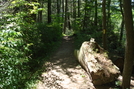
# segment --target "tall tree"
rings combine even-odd
[[[65,0],[62,0],[62,20],[64,20],[64,15],[65,9],[64,11],[65,8],[65,4],[64,6]]]
[[[80,17],[80,8],[81,0],[78,0],[78,17]]]
[[[57,13],[59,16],[60,12],[60,0],[57,0]]]
[[[57,22],[60,23],[60,17],[59,19],[60,15],[61,4],[61,0],[57,0],[57,18],[58,16]]]
[[[39,11],[38,12],[38,22],[40,22],[41,24],[42,20],[42,10],[41,10]],[[38,0],[38,3],[40,3],[39,8],[43,8],[43,4],[42,0]]]
[[[73,0],[73,18],[76,19],[76,0]]]
[[[64,27],[64,34],[66,31],[67,24],[68,14],[68,0],[65,0],[65,14]]]
[[[122,4],[122,0],[119,0],[120,4],[120,9],[122,16],[121,28],[120,33],[120,40],[119,38],[120,42],[120,45],[122,45],[123,32],[124,28],[124,14]]]
[[[107,29],[110,29],[111,27],[110,17],[111,15],[110,11],[111,7],[110,9],[111,0],[108,0],[107,7],[107,11],[108,9],[107,14],[108,14],[107,17]]]
[[[123,79],[122,88],[124,89],[128,89],[126,88],[130,89],[130,81],[132,70],[133,63],[134,59],[133,57],[134,53],[134,39],[133,41],[134,36],[133,23],[132,13],[131,0],[123,0],[124,12],[125,30],[126,28],[126,43],[125,56],[125,60],[123,74]]]
[[[51,23],[51,0],[48,0],[48,23]]]
[[[70,14],[71,10],[69,9],[72,9],[68,7],[72,7],[69,5],[71,4],[71,0],[68,0],[67,5],[67,14],[66,12],[67,16],[67,26],[70,30],[71,28],[71,22],[70,17],[71,19],[71,12]]]
[[[87,0],[85,0],[84,12],[84,16],[83,19],[84,17],[83,22],[83,30],[84,32],[87,27],[87,23],[88,25],[87,20],[89,20],[88,16],[89,8],[88,10],[89,1]]]
[[[97,0],[95,0],[95,14],[94,21],[94,25],[97,26],[97,13],[98,15],[97,11],[98,13],[97,8],[98,4],[97,6]]]
[[[103,15],[102,20],[103,18],[102,23],[103,36],[102,39],[103,43],[103,47],[106,51],[107,47],[107,34],[106,21],[106,0],[103,0],[102,5],[102,11]]]

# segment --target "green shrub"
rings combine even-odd
[[[24,63],[28,61],[28,58],[25,53],[26,52],[28,51],[27,46],[28,45],[24,45],[22,37],[22,33],[20,32],[19,31],[19,26],[16,26],[18,25],[12,22],[11,23],[7,22],[10,24],[7,24],[3,25],[0,29],[0,59],[0,88],[3,89],[17,89],[22,87],[23,85],[23,83],[25,79],[25,74],[26,76],[25,72],[22,72],[25,70],[25,66],[23,66],[23,62]]]
[[[54,23],[51,25],[43,24],[29,23],[23,20],[23,17],[18,14],[19,15],[13,16],[7,16],[7,19],[3,22],[5,22],[0,28],[0,88],[3,89],[17,89],[26,88],[29,82],[27,81],[33,81],[31,80],[37,78],[37,75],[35,78],[34,74],[42,64],[44,60],[43,61],[44,58],[41,59],[41,57],[45,57],[53,51],[53,49],[57,43],[61,38],[61,29],[59,24],[55,23]]]

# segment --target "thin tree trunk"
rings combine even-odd
[[[68,0],[67,5],[67,26],[70,30],[71,28],[71,20],[70,19],[71,15],[70,14],[71,8],[68,7],[72,7],[70,5],[70,3],[71,5],[70,0]]]
[[[134,53],[134,39],[133,41],[134,35],[133,24],[132,9],[131,4],[131,0],[123,0],[124,10],[124,19],[125,23],[126,35],[126,42],[127,40],[126,45],[125,56],[125,60],[123,74],[123,79],[122,88],[125,89],[130,89],[130,81],[132,70],[133,63],[134,59],[133,57]]]
[[[42,10],[38,12],[38,22],[41,23],[42,23]],[[40,4],[39,8],[43,8],[43,4],[41,0],[38,1]]]
[[[96,27],[97,25],[97,13],[98,15],[97,11],[98,13],[97,8],[98,4],[97,6],[97,0],[95,0],[95,16],[94,23]]]
[[[80,6],[81,0],[78,0],[78,17],[80,17]]]
[[[87,7],[86,9],[87,5],[88,1],[87,3],[88,0],[85,0],[85,8],[84,6],[85,10],[84,8],[84,13],[83,26],[83,31],[85,31],[85,30],[87,26],[86,26],[87,14]]]
[[[57,0],[57,19],[58,17],[57,22],[60,23],[60,12],[61,4],[60,0]]]
[[[77,1],[73,0],[73,18],[76,19],[76,2]]]
[[[65,10],[64,12],[65,5],[64,4],[64,0],[62,0],[62,22],[64,19],[64,14]]]
[[[120,33],[120,45],[122,45],[123,32],[124,28],[124,14],[122,4],[122,0],[119,0],[120,4],[120,8],[122,16],[122,20]]]
[[[70,15],[68,11],[67,13],[67,17],[68,15],[67,20],[67,24],[69,29],[71,29]]]
[[[57,0],[57,13],[59,16],[60,12],[60,0]]]
[[[51,0],[48,0],[48,23],[51,23]]]
[[[110,29],[111,27],[110,16],[111,16],[110,9],[111,0],[108,0],[108,6],[107,4],[108,9],[107,22],[107,29]]]
[[[68,0],[65,0],[65,14],[64,27],[64,33],[65,35],[67,24],[68,12]]]
[[[123,33],[124,29],[124,19],[123,18],[121,24],[120,37],[119,41],[120,39],[120,46],[122,46]]]
[[[103,0],[102,5],[103,18],[102,26],[103,34],[103,39],[102,37],[103,43],[103,47],[106,51],[107,47],[107,35],[106,22],[106,6],[105,8],[106,4],[106,0]]]

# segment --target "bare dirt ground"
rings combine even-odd
[[[63,40],[61,46],[59,48],[50,59],[50,60],[45,63],[44,66],[45,71],[44,72],[41,76],[42,78],[37,85],[36,89],[92,89],[91,85],[91,81],[90,83],[87,73],[83,70],[74,56],[74,47],[72,38],[65,36],[67,37],[63,37]],[[113,88],[110,83],[106,85],[99,86],[95,86],[96,89],[119,89],[117,88]]]

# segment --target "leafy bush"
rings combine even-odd
[[[25,45],[22,38],[22,33],[18,30],[20,30],[20,27],[16,24],[12,22],[8,23],[9,24],[6,24],[2,26],[1,25],[0,32],[0,42],[1,40],[0,47],[0,83],[1,81],[0,86],[0,88],[5,89],[17,89],[22,87],[23,85],[24,80],[25,82],[25,75],[26,75],[24,71],[25,70],[25,66],[23,66],[23,62],[24,63],[28,61],[28,57],[27,57],[25,52],[27,52],[28,51],[27,46],[28,45]],[[10,20],[12,19],[7,19]]]
[[[61,37],[60,28],[57,27],[53,25],[40,24],[36,24],[31,31],[30,29],[28,33],[27,31],[28,34],[27,35],[31,35],[31,33],[34,35],[26,37],[25,38],[29,39],[27,40],[29,44],[33,44],[30,46],[29,47],[30,51],[29,55],[31,55],[31,59],[29,59],[28,66],[29,64],[31,69],[29,70],[35,71],[35,67],[39,67],[42,63],[42,59],[41,61],[40,57],[44,56],[44,57],[49,55],[53,50],[59,41],[60,41]],[[26,35],[26,33],[24,34]]]
[[[28,85],[28,81],[32,79],[31,75],[37,71],[38,67],[40,67],[42,62],[44,58],[41,59],[42,56],[47,56],[53,49],[56,43],[59,42],[59,41],[61,37],[61,30],[60,25],[56,24],[58,23],[54,23],[51,25],[43,24],[29,23],[23,20],[23,18],[22,14],[17,13],[16,16],[11,15],[7,15],[3,25],[1,25],[0,32],[0,88],[3,89],[21,89],[22,87],[24,88]]]

